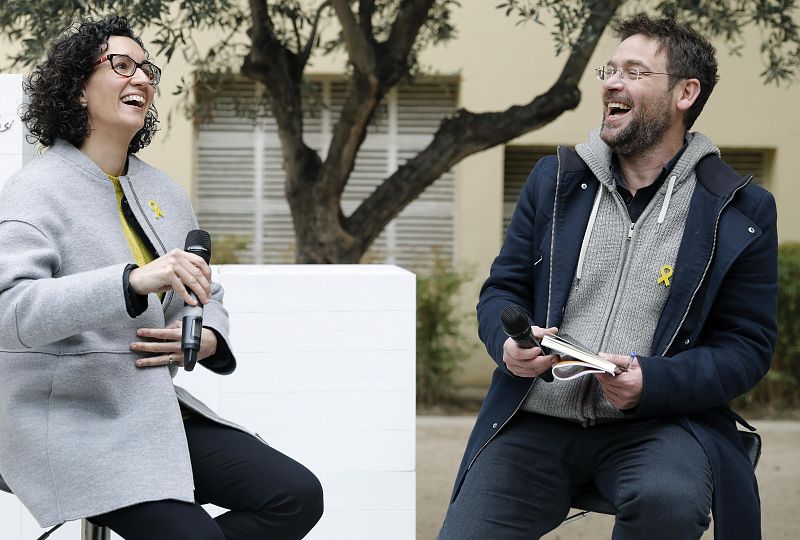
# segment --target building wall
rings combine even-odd
[[[460,76],[460,106],[473,111],[493,111],[524,103],[547,90],[557,77],[565,57],[555,55],[548,28],[532,23],[520,25],[494,7],[497,2],[463,2],[453,18],[459,37],[444,46],[426,52],[421,59],[426,72]],[[780,241],[800,241],[800,213],[793,211],[793,202],[800,200],[800,182],[794,181],[795,171],[800,170],[800,127],[794,122],[800,102],[800,85],[778,87],[764,85],[759,74],[763,69],[758,49],[759,35],[754,31],[746,34],[741,56],[732,56],[725,44],[717,43],[720,68],[720,82],[694,128],[707,134],[718,146],[732,148],[769,148],[774,150],[771,176],[767,186],[777,197],[779,214]],[[463,290],[461,300],[463,311],[474,312],[478,291],[500,246],[503,202],[503,149],[499,146],[468,158],[456,166],[456,259],[460,266],[474,268],[474,278]],[[176,101],[171,92],[182,77],[189,77],[189,69],[178,60],[166,65],[157,101],[165,129],[141,155],[144,159],[168,172],[191,193],[193,189],[195,128],[174,109]],[[601,42],[581,82],[582,100],[579,106],[540,130],[522,136],[512,143],[530,145],[575,144],[585,140],[589,131],[598,125],[600,117],[599,85],[591,68],[604,64],[617,43],[607,35]],[[467,322],[464,329],[464,338],[472,350],[459,373],[459,382],[484,387],[493,366],[477,339],[474,322]],[[317,74],[342,73],[343,57],[315,58],[309,72]],[[0,42],[0,58],[12,48],[8,43]],[[209,42],[213,35],[206,35],[199,43]],[[156,63],[165,64],[164,59],[156,57]]]

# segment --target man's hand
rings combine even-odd
[[[606,399],[619,410],[625,410],[634,408],[639,404],[643,388],[643,379],[641,369],[637,358],[631,362],[631,356],[616,355],[600,353],[601,357],[616,364],[620,369],[616,377],[605,373],[595,375],[601,386]],[[629,367],[627,371],[621,371]]]
[[[520,377],[531,378],[538,376],[547,370],[551,368],[553,364],[559,360],[558,355],[549,355],[543,356],[540,346],[529,349],[520,348],[514,340],[510,337],[504,342],[503,349],[503,361],[511,373]],[[555,327],[545,329],[535,326],[531,327],[534,336],[537,340],[541,340],[546,332],[554,334],[559,330]]]
[[[182,321],[176,320],[164,328],[140,328],[137,332],[138,337],[147,337],[157,339],[161,341],[137,342],[131,343],[130,347],[132,351],[153,353],[156,355],[136,360],[136,367],[141,368],[163,366],[172,364],[182,366],[184,362],[184,355],[181,349],[182,329]],[[216,352],[217,344],[216,334],[209,329],[204,327],[201,334],[201,344],[198,353],[198,361],[211,356]]]

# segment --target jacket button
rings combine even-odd
[[[496,422],[492,424],[492,428],[497,428],[498,424],[497,422]]]
[[[749,227],[748,230],[749,233],[753,234],[755,231],[756,230],[752,227]]]
[[[690,338],[689,340],[688,338],[684,340],[684,345],[688,346],[690,343]]]
[[[581,189],[587,189],[588,186],[587,183],[582,183],[581,185]]]

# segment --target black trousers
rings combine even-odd
[[[322,487],[315,475],[302,465],[245,433],[198,418],[191,418],[184,421],[195,484],[195,503],[167,500],[146,502],[92,517],[92,522],[108,527],[127,540],[279,540],[299,539],[305,536],[321,517],[323,509]],[[230,510],[214,519],[200,506],[204,503],[210,503]]]
[[[540,537],[559,526],[568,513],[572,496],[581,485],[593,480],[600,493],[617,508],[614,527],[606,537],[616,540],[678,540],[699,539],[710,523],[713,487],[711,466],[701,445],[691,434],[669,419],[641,419],[607,423],[585,428],[576,423],[526,412],[518,412],[483,450],[467,473],[457,497],[450,506],[437,540],[531,540]]]

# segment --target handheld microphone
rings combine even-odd
[[[193,306],[185,303],[182,321],[182,333],[181,348],[184,354],[184,369],[192,372],[196,363],[201,341],[203,306],[193,291],[189,290],[189,294],[197,301],[197,305]],[[204,230],[199,229],[190,231],[187,235],[184,250],[199,256],[208,264],[211,258],[211,241],[210,234]]]
[[[500,314],[501,324],[505,333],[515,341],[520,348],[529,349],[536,347],[541,347],[541,345],[532,334],[530,322],[524,312],[516,305],[511,304],[502,309]],[[553,373],[548,369],[539,375],[539,378],[547,382],[553,382]]]

